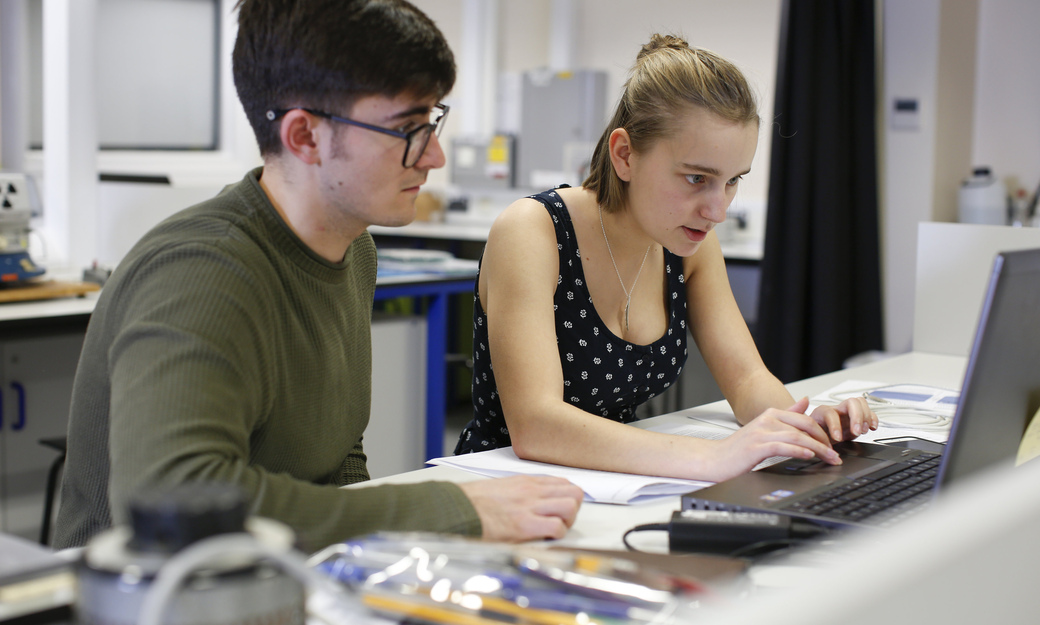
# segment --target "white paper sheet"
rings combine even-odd
[[[951,389],[909,384],[891,384],[860,380],[848,380],[812,398],[812,404],[835,404],[852,396],[866,396],[871,407],[879,417],[880,427],[861,436],[855,440],[870,442],[888,438],[912,436],[938,442],[947,442],[960,391]]]
[[[510,446],[482,452],[431,459],[428,464],[448,466],[490,477],[502,477],[519,474],[528,475],[549,475],[566,478],[584,491],[586,501],[617,504],[635,503],[641,498],[665,495],[679,495],[708,486],[708,482],[590,470],[523,460],[519,459]]]

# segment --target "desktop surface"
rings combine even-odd
[[[886,383],[912,383],[956,389],[962,377],[966,361],[965,357],[912,352],[852,369],[834,372],[790,384],[788,388],[796,397],[816,395],[849,379],[868,379]],[[626,530],[639,524],[668,522],[673,511],[681,509],[680,496],[666,496],[631,505],[618,505],[585,502],[581,507],[574,525],[558,544],[569,547],[625,550],[622,535]],[[374,480],[354,487],[386,483],[411,483],[430,480],[461,482],[485,478],[459,469],[442,466],[435,466]],[[671,421],[686,421],[691,416],[710,418],[727,418],[736,424],[728,404],[724,400],[636,422],[635,427],[649,428]],[[632,541],[637,548],[666,553],[668,541],[666,532],[646,532],[633,537]]]
[[[1036,559],[1040,556],[1040,533],[1035,532],[1035,519],[1040,517],[1040,498],[1020,497],[1040,479],[1040,462],[1035,461],[1017,469],[993,469],[951,489],[925,512],[887,530],[849,532],[822,548],[809,548],[751,566],[743,594],[723,597],[705,610],[703,623],[737,625],[767,622],[777,625],[820,625],[833,622],[837,613],[843,623],[855,625],[882,622],[891,625],[930,622],[957,625],[995,619],[1002,623],[1034,623],[1036,610],[1031,597]],[[852,379],[867,379],[890,384],[909,383],[955,389],[962,383],[966,357],[912,352],[852,369],[830,373],[787,385],[794,396],[813,396]],[[680,505],[680,496],[671,496],[633,505],[584,503],[574,525],[558,545],[575,548],[624,550],[623,532],[639,524],[667,522]],[[453,468],[438,466],[375,480],[371,483],[408,483],[429,480],[467,481],[485,478]],[[727,403],[721,401],[637,422],[639,427],[696,416],[710,418],[733,417]],[[629,540],[639,550],[667,553],[667,532],[642,532]]]

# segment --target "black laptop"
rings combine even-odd
[[[1015,465],[1023,435],[1040,405],[1040,249],[999,253],[995,258],[949,438],[940,454],[916,449],[851,441],[834,446],[842,454],[843,465],[833,466],[817,460],[790,459],[682,496],[682,509],[777,512],[808,519],[829,526],[887,526],[923,509],[940,491],[978,471],[997,465]]]

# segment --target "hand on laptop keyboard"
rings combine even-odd
[[[846,441],[866,433],[869,430],[877,430],[879,423],[878,417],[870,408],[866,400],[861,397],[854,397],[845,400],[834,406],[828,405],[816,407],[810,415],[826,431],[834,442]]]

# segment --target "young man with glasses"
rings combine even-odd
[[[449,110],[439,102],[455,82],[454,60],[441,34],[428,18],[404,0],[243,0],[239,5],[239,33],[233,57],[236,88],[258,141],[265,164],[214,198],[171,217],[147,234],[120,264],[103,291],[88,330],[73,391],[67,462],[54,544],[59,547],[81,545],[111,524],[127,522],[127,502],[136,491],[210,479],[238,484],[248,494],[252,513],[284,521],[295,529],[305,547],[314,548],[374,530],[427,530],[479,535],[495,541],[560,537],[573,522],[582,494],[565,480],[533,477],[340,489],[368,478],[361,438],[369,417],[371,385],[370,321],[377,260],[368,225],[404,225],[414,218],[414,201],[429,171],[446,163],[437,135]]]

